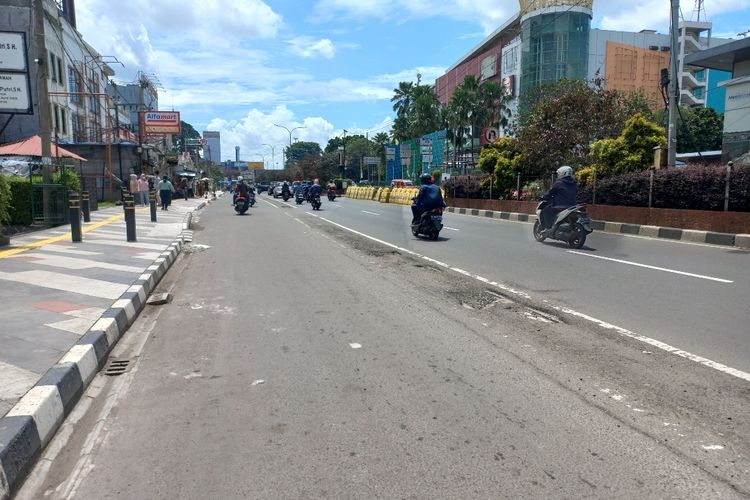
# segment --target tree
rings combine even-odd
[[[664,129],[656,122],[639,113],[633,117],[627,122],[622,134],[617,138],[598,141],[591,145],[590,160],[591,166],[595,168],[597,173],[603,176],[618,174],[646,169],[653,165],[654,148],[660,146],[665,147],[667,142]]]
[[[378,175],[385,174],[386,158],[386,149],[390,141],[388,134],[383,132],[379,132],[374,136],[373,141],[375,148],[375,153],[379,158]]]
[[[308,141],[299,141],[294,143],[289,147],[285,151],[286,162],[287,168],[297,164],[302,159],[308,156],[315,156],[319,157],[322,153],[319,143]]]
[[[360,179],[360,172],[364,172],[365,170],[362,160],[364,156],[371,156],[373,153],[375,148],[373,143],[364,136],[359,135],[348,138],[346,149],[348,173],[350,178],[356,179]]]
[[[606,90],[579,80],[564,79],[555,83],[533,89],[521,100],[518,137],[524,147],[523,169],[530,175],[543,175],[562,165],[578,166],[587,162],[591,143],[598,140],[615,138],[621,133],[628,118],[635,112],[640,111],[645,116],[650,116],[648,102],[641,92],[626,92]]]
[[[181,131],[180,135],[173,135],[174,151],[177,152],[184,152],[182,151],[196,152],[202,148],[200,142],[201,136],[192,125],[184,121],[181,121]]]
[[[434,86],[421,84],[421,74],[417,74],[417,82],[400,82],[398,87],[394,89],[394,95],[391,99],[396,116],[391,133],[394,141],[401,142],[428,134],[440,128],[442,121],[442,106],[437,97]]]
[[[481,152],[478,165],[482,171],[492,175],[493,187],[492,191],[494,196],[507,196],[515,186],[522,152],[521,146],[517,139],[505,136],[500,138],[492,144],[485,146]]]
[[[713,108],[699,107],[680,107],[677,119],[677,152],[682,153],[720,150],[722,146],[723,134],[723,123],[724,117],[722,113],[717,113]],[[668,124],[668,114],[666,110],[660,110],[656,115],[657,122],[666,128]]]

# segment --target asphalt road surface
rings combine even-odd
[[[699,273],[735,281],[729,284],[663,272],[645,282],[639,267],[620,274],[620,267],[530,240],[530,226],[446,216],[447,228],[440,242],[415,241],[404,222],[408,208],[344,200],[328,203],[316,214],[262,196],[248,217],[234,216],[227,201],[216,202],[199,214],[193,247],[188,247],[159,287],[174,294],[171,304],[149,307],[117,346],[113,356],[130,361],[128,373],[112,378],[100,372],[16,498],[134,499],[181,498],[743,498],[750,494],[750,381],[646,343],[557,308],[562,304],[610,322],[648,330],[652,337],[695,353],[733,363],[729,329],[714,325],[717,351],[705,352],[696,332],[669,339],[668,319],[649,317],[662,304],[682,304],[668,316],[677,319],[698,309],[666,294],[682,287],[681,298],[696,292],[704,317],[693,326],[715,323],[733,326],[748,315],[736,310],[732,319],[721,318],[733,296],[721,286],[747,287],[747,269],[727,270],[726,265],[746,263],[748,256],[704,247],[669,248],[657,242],[595,235],[587,252],[625,259],[652,257],[651,265],[686,270],[704,254],[711,257]],[[328,220],[356,230],[434,259],[411,255],[344,229]]]

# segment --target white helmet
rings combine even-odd
[[[244,180],[242,176],[240,176],[236,179],[240,182]],[[558,172],[559,174],[559,171]]]
[[[557,169],[557,176],[559,179],[568,176],[573,176],[573,169],[569,166],[563,166]]]

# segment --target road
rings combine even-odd
[[[621,269],[552,245],[531,244],[528,226],[448,216],[445,238],[437,242],[415,241],[405,230],[406,208],[339,199],[316,214],[263,197],[248,217],[232,216],[228,202],[215,203],[201,213],[193,241],[159,287],[174,294],[171,304],[147,307],[112,355],[129,361],[129,372],[114,378],[99,374],[18,495],[17,499],[198,498],[742,498],[750,494],[750,419],[748,381],[632,339],[580,317],[554,310],[560,303],[632,328],[638,316],[616,288],[667,293],[680,275],[648,273],[650,284],[637,286]],[[616,248],[630,259],[642,257],[638,249],[660,255],[656,242],[645,240],[611,241],[608,235],[595,235],[590,246],[606,257]],[[748,258],[703,247],[689,247],[666,263],[674,268],[691,253],[716,256],[702,272],[739,280],[743,271],[727,275],[721,261]],[[354,229],[460,268],[465,274],[357,235],[326,220]],[[695,277],[689,284],[700,294],[724,293],[717,283]],[[585,283],[592,271],[606,272],[621,285],[605,287]],[[587,310],[583,295],[595,296],[601,310]],[[490,285],[466,274],[474,274],[515,287]],[[508,242],[515,233],[523,243]]]

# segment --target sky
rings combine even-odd
[[[159,109],[180,111],[182,119],[199,130],[221,131],[222,160],[234,159],[235,146],[240,146],[242,161],[265,161],[268,169],[283,165],[282,149],[289,144],[291,134],[274,123],[293,130],[291,140],[319,142],[323,148],[331,137],[343,135],[389,133],[394,114],[390,100],[400,81],[415,81],[419,73],[423,83],[431,83],[520,9],[516,0],[76,0],[77,27],[85,40],[110,61],[118,83],[135,82],[140,71],[153,79],[159,90]],[[595,0],[592,28],[632,31],[647,29],[668,33],[670,0]],[[735,38],[750,29],[750,0],[704,0],[705,14],[712,23],[714,37]],[[694,0],[681,1],[683,18],[695,21]]]

